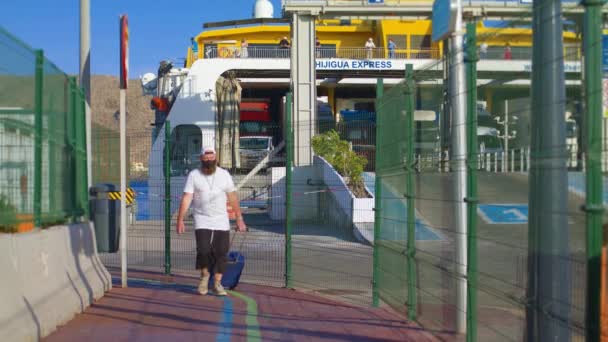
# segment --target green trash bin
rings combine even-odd
[[[97,248],[99,253],[116,253],[119,248],[120,222],[120,200],[111,200],[107,193],[117,191],[117,186],[109,183],[95,184],[90,189],[90,207],[91,219],[94,223]]]

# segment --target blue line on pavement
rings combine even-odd
[[[225,295],[224,300],[222,319],[220,323],[219,331],[216,340],[218,342],[230,342],[231,338],[231,332],[233,317],[233,304],[232,299]]]

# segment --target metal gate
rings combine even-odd
[[[214,136],[202,136],[199,127],[192,125],[184,125],[173,127],[167,122],[158,137],[154,138],[152,130],[131,131],[128,135],[128,186],[135,195],[134,201],[128,204],[128,248],[127,257],[128,269],[186,275],[198,276],[195,266],[196,248],[192,217],[189,211],[185,219],[187,233],[178,235],[175,230],[175,222],[187,174],[200,166],[199,155],[203,142],[213,141]],[[247,233],[232,233],[231,250],[238,250],[246,256],[246,266],[242,278],[243,282],[275,286],[284,286],[285,206],[284,196],[285,185],[279,169],[266,168],[255,175],[251,175],[243,182],[250,169],[229,169],[235,184],[239,186],[238,193],[245,220],[249,228]],[[104,161],[95,166],[95,183],[113,183],[119,185],[118,135],[112,132],[96,130],[93,135],[95,160]],[[120,253],[104,253],[101,257],[105,265],[112,270],[120,269]]]

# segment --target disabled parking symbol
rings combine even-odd
[[[528,222],[528,204],[480,204],[478,207],[478,213],[487,224],[525,224]]]

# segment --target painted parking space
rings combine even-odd
[[[478,207],[478,213],[485,222],[489,224],[527,224],[528,220],[528,204],[480,204]]]
[[[401,196],[396,195],[397,191],[386,185],[382,185],[383,198],[387,198],[383,202],[383,216],[386,217],[384,230],[387,232],[394,232],[393,236],[384,236],[385,239],[394,240],[406,240],[405,236],[406,232],[402,229],[405,218],[403,216],[407,211],[407,201]],[[442,240],[442,236],[433,230],[428,222],[416,212],[415,227],[415,239],[418,241],[431,241]],[[363,173],[365,186],[373,194],[375,194],[375,173],[368,172]]]

